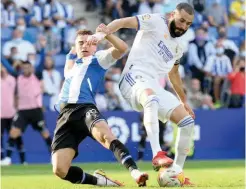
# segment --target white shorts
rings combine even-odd
[[[134,73],[130,71],[130,72],[126,73],[120,82],[119,86],[121,91],[122,95],[135,111],[142,111],[143,109],[142,105],[140,103],[140,97],[142,93],[145,89],[152,89],[159,99],[159,105],[158,116],[160,121],[165,122],[167,118],[168,119],[169,119],[171,114],[174,109],[180,105],[181,105],[181,103],[177,98],[176,96],[162,88],[159,84],[159,81],[156,79],[139,72],[134,72]]]

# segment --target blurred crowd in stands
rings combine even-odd
[[[100,22],[107,24],[112,20],[134,15],[148,13],[160,13],[169,15],[179,2],[188,2],[194,5],[195,13],[195,18],[192,26],[181,39],[185,52],[180,64],[180,74],[184,84],[184,88],[190,105],[195,109],[239,108],[245,105],[245,57],[246,53],[245,46],[245,16],[246,4],[244,0],[211,0],[207,1],[203,0],[83,0],[87,3],[85,11],[89,11],[99,15]],[[43,74],[44,91],[43,100],[45,109],[54,111],[53,107],[59,93],[63,79],[63,67],[65,63],[65,56],[69,51],[74,42],[77,29],[84,29],[88,28],[88,21],[86,17],[74,18],[74,6],[68,1],[64,4],[57,0],[2,0],[1,5],[1,45],[2,49],[1,58],[1,63],[11,75],[17,76],[22,68],[22,64],[27,61],[31,63],[33,67],[37,67],[43,60],[44,67]],[[127,54],[113,67],[108,72],[100,90],[96,96],[96,100],[99,110],[103,111],[110,110],[121,110],[128,111],[132,109],[123,99],[118,88],[118,84],[122,70],[127,59]],[[136,31],[128,29],[124,29],[117,34],[131,46],[133,42]],[[162,87],[174,93],[175,93],[166,75],[160,81]],[[105,42],[97,47],[101,49],[111,46]]]

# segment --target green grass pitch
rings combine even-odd
[[[229,188],[233,189],[240,188],[245,188],[245,181],[244,160],[239,161],[188,161],[185,166],[184,173],[196,184],[196,188],[200,189],[207,188]],[[103,188],[105,187],[98,187],[86,185],[73,185],[68,182],[59,179],[53,175],[51,165],[29,165],[25,166],[19,165],[13,165],[11,166],[2,168],[1,187],[3,189],[66,189]],[[102,169],[110,176],[114,179],[124,182],[125,186],[124,188],[130,189],[134,189],[138,188],[128,172],[121,166],[116,163],[92,163],[88,164],[76,164],[91,174],[95,169]],[[157,173],[152,170],[151,162],[140,162],[138,164],[141,169],[149,173],[150,177],[147,188],[159,188],[157,181]]]

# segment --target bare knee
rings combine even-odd
[[[21,130],[19,128],[13,127],[12,127],[10,131],[10,137],[15,139],[16,138],[20,136],[21,134]]]
[[[75,152],[74,150],[69,148],[64,148],[66,149],[61,149],[55,152],[52,156],[53,173],[57,176],[63,179],[64,178],[65,178],[71,165],[72,160],[75,154]]]
[[[189,114],[185,109],[183,105],[181,105],[177,107],[171,112],[170,119],[171,121],[177,124],[181,120],[187,116],[189,116]]]
[[[57,176],[63,179],[64,178],[65,178],[68,172],[68,170],[70,166],[71,165],[67,165],[65,164],[61,161],[58,163],[53,164],[53,173]]]

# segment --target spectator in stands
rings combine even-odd
[[[12,40],[5,43],[3,47],[3,55],[8,59],[10,58],[11,54],[11,48],[16,46],[17,50],[16,58],[20,60],[25,61],[27,60],[27,55],[30,53],[36,53],[35,47],[28,41],[22,39],[23,37],[23,33],[21,30],[17,29],[16,28],[13,32],[13,38]]]
[[[30,53],[29,55],[28,53],[28,59],[27,57],[28,63],[29,61],[32,65],[33,66],[35,67],[36,65],[36,54],[34,54]]]
[[[225,50],[225,53],[230,59],[232,63],[234,61],[232,60],[236,57],[235,56],[239,54],[239,50],[237,46],[234,41],[227,38],[227,31],[225,26],[220,26],[218,29],[219,39],[218,37],[218,42],[222,44]]]
[[[41,26],[42,22],[43,16],[44,3],[40,2],[40,0],[34,0],[34,3],[31,9],[32,15],[32,17],[30,23],[33,26],[37,26],[35,27]]]
[[[113,15],[113,11],[115,7],[115,3],[114,0],[102,0],[102,5],[103,9],[102,14],[103,15],[101,19],[101,22],[106,23],[108,22],[105,20],[109,19],[111,20]]]
[[[245,25],[246,17],[245,18],[246,10],[246,1],[244,0],[235,0],[231,3],[230,8],[230,24],[234,26],[237,26],[241,28],[245,29]]]
[[[5,148],[4,142],[3,138],[6,130],[8,135],[11,127],[12,121],[16,112],[16,98],[15,94],[16,88],[16,81],[14,77],[9,74],[8,73],[5,67],[1,64],[0,63],[1,75],[1,103],[1,131],[1,160],[4,159],[5,155]],[[25,153],[23,149],[23,141],[21,136],[19,137],[18,137],[16,142],[17,142],[16,146],[19,152],[20,158],[22,164],[25,163]]]
[[[195,12],[193,23],[193,24],[195,27],[200,26],[203,22],[207,20],[206,16],[204,12],[205,8],[205,0],[193,0],[193,4]]]
[[[224,49],[222,43],[219,43],[219,41],[216,45],[216,55],[212,55],[207,59],[206,64],[204,68],[205,71],[208,76],[213,77],[213,89],[215,100],[215,106],[218,108],[222,106],[221,101],[220,103],[221,85],[228,74],[232,72],[232,68],[230,59],[224,54]]]
[[[190,67],[190,69],[192,73],[192,78],[200,80],[202,89],[203,92],[204,90],[204,78],[205,74],[203,69],[208,57],[214,54],[215,54],[215,49],[213,44],[206,39],[207,33],[206,35],[206,31],[202,28],[198,28],[196,31],[196,35],[195,40],[190,43],[188,53],[188,63]]]
[[[21,17],[17,19],[16,24],[16,28],[24,33],[26,29],[27,28],[26,23],[24,18]]]
[[[138,12],[138,10],[137,1],[135,0],[118,0],[116,3],[115,9],[116,7],[116,12],[114,18],[120,18],[132,16],[133,14]]]
[[[234,59],[233,64],[233,66],[237,64],[235,63],[237,63],[239,59],[245,59],[246,57],[246,41],[244,41],[246,40],[242,41],[241,46],[240,44],[239,55]]]
[[[161,0],[142,0],[139,6],[138,15],[149,13],[149,14],[158,13],[162,13],[163,9],[163,4],[162,6]]]
[[[215,0],[212,5],[212,6],[207,8],[206,13],[206,15],[211,26],[216,27],[220,26],[221,25],[226,25],[226,27],[229,23],[228,22],[228,17],[227,13],[225,9],[226,8],[219,4],[221,0]]]
[[[32,16],[33,16],[29,11],[27,8],[23,7],[22,6],[19,10],[18,8],[18,13],[17,14],[18,18],[23,18],[24,19],[27,26],[29,27],[31,22]]]
[[[16,16],[17,16],[16,14],[17,10],[14,2],[10,0],[9,0],[5,2],[3,2],[3,7],[4,7],[1,17],[2,15],[2,26],[7,27],[14,27],[16,24]]]
[[[231,93],[229,108],[238,108],[242,107],[245,102],[245,62],[245,58],[241,58],[235,65],[234,67],[234,71],[227,76],[229,77],[227,77],[231,84],[231,89],[230,87]]]
[[[33,4],[33,0],[13,0],[15,3],[18,9],[19,8],[23,7],[27,8],[31,7]]]
[[[49,132],[46,128],[42,110],[42,73],[44,65],[43,64],[44,60],[41,60],[40,63],[36,69],[27,61],[22,63],[22,73],[17,78],[17,86],[18,108],[18,113],[17,111],[18,116],[13,121],[13,125],[10,130],[10,133],[8,143],[9,147],[7,150],[7,156],[1,161],[1,165],[11,165],[11,159],[13,148],[16,142],[16,139],[23,134],[29,124],[36,130],[41,134],[47,145],[48,150],[50,151],[51,145],[51,140]],[[42,52],[44,52],[44,47],[46,44],[42,42]]]
[[[46,56],[45,59],[43,75],[44,89],[44,93],[48,95],[50,98],[49,110],[55,111],[54,106],[58,98],[59,93],[61,88],[62,80],[60,73],[55,69],[54,61],[51,56]]]
[[[97,0],[86,0],[86,6],[85,11],[95,11],[97,7]]]
[[[114,85],[113,81],[107,80],[105,83],[105,89],[106,91],[105,96],[107,103],[107,109],[112,111],[115,110],[121,110],[119,98],[118,97],[115,93],[113,85]]]
[[[46,39],[47,43],[46,48],[46,52],[47,54],[52,56],[60,52],[61,48],[61,36],[58,34],[60,34],[59,30],[60,31],[54,24],[52,20],[49,18],[47,18],[43,20],[43,25],[44,29],[42,33],[39,37],[39,39]],[[40,50],[40,45],[38,41],[37,46],[37,50]]]
[[[71,21],[73,17],[73,7],[69,4],[65,5],[67,4],[62,3],[57,0],[46,0],[46,4],[44,6],[44,18],[51,18],[56,21],[55,22],[58,28],[62,28],[66,27],[67,23],[67,21]]]
[[[191,88],[190,90],[186,90],[187,98],[189,105],[194,109],[215,109],[214,104],[213,106],[212,98],[211,96],[207,94],[203,94],[201,90],[201,84],[199,80],[197,79],[193,79],[191,82]]]

